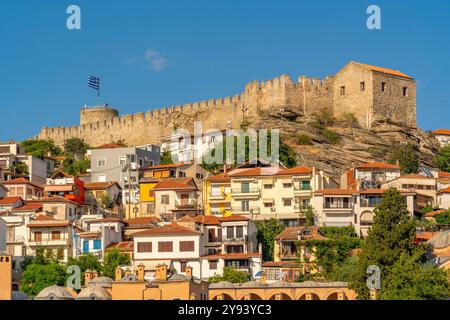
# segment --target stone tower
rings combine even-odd
[[[80,113],[80,125],[86,124],[106,121],[110,121],[119,116],[119,111],[106,105],[102,106],[86,107],[81,108]]]

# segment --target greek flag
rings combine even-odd
[[[100,92],[100,78],[95,76],[90,75],[88,82],[88,86],[93,89],[97,91],[97,96],[99,96]]]

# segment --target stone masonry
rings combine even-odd
[[[260,82],[256,81],[247,84],[243,93],[234,96],[168,107],[130,115],[120,116],[118,111],[107,106],[89,108],[84,106],[80,112],[80,126],[43,128],[37,137],[41,139],[52,139],[57,145],[62,145],[66,139],[74,137],[83,138],[90,146],[95,146],[121,140],[131,146],[158,143],[158,137],[171,134],[175,128],[183,128],[193,132],[193,123],[198,120],[202,121],[203,130],[214,129],[239,128],[243,120],[258,116],[260,111],[286,107],[295,108],[302,114],[310,115],[323,108],[329,109],[337,118],[342,117],[347,113],[352,113],[363,128],[370,129],[372,123],[379,119],[391,119],[397,122],[401,122],[411,127],[416,127],[416,85],[414,79],[398,71],[354,62],[350,62],[334,76],[328,76],[323,80],[302,76],[295,82],[286,74],[274,79]]]

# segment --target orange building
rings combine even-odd
[[[12,300],[12,256],[8,254],[0,252],[0,300]]]

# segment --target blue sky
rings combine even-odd
[[[92,105],[97,103],[95,92],[86,86],[89,74],[100,75],[102,83],[102,101],[120,109],[121,114],[140,112],[160,107],[216,98],[240,93],[248,81],[270,79],[282,74],[322,77],[336,72],[348,61],[353,60],[400,70],[413,76],[417,81],[418,125],[426,130],[442,127],[450,127],[450,2],[438,0],[430,1],[295,1],[230,0],[160,1],[153,0],[104,1],[21,0],[3,2],[0,14],[0,97],[1,111],[0,140],[14,139],[19,141],[34,135],[44,126],[76,125],[79,120],[79,108],[85,104]],[[371,4],[380,5],[382,12],[382,30],[369,30],[366,26],[366,9]],[[66,27],[66,9],[71,3],[81,7],[82,29],[70,31]]]

